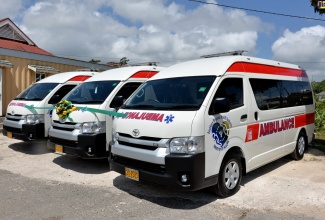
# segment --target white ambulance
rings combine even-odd
[[[112,117],[114,117],[114,109],[110,106],[113,98],[115,97],[122,103],[145,81],[164,68],[155,66],[129,66],[106,71],[99,74],[86,81],[81,85],[73,89],[64,99],[68,103],[71,103],[66,106],[74,109],[67,117],[63,118],[57,111],[53,111],[52,116],[52,125],[49,131],[49,139],[47,145],[49,149],[61,154],[75,155],[87,159],[108,158],[108,144],[111,140],[111,131]],[[106,123],[110,128],[106,129]],[[106,138],[106,131],[109,131]]]
[[[180,190],[196,190],[211,186],[214,192],[223,197],[231,196],[239,190],[241,181],[243,175],[263,165],[289,154],[297,161],[302,158],[306,149],[313,139],[315,108],[311,87],[305,71],[301,69],[296,65],[246,56],[233,56],[242,52],[237,52],[208,56],[204,58],[174,65],[154,76],[135,91],[125,103],[117,111],[128,116],[115,118],[113,124],[113,139],[110,144],[111,152],[109,159],[111,169],[132,179],[139,181],[145,181]]]
[[[77,85],[81,83],[95,74],[95,72],[87,71],[78,71],[74,72],[67,72],[55,74],[45,78],[33,84],[21,93],[13,100],[8,104],[7,111],[3,125],[3,135],[8,137],[26,141],[33,140],[38,140],[46,138],[48,135],[48,130],[51,124],[51,114],[55,104],[72,89]]]

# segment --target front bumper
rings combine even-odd
[[[2,130],[3,135],[12,138],[27,141],[44,139],[45,137],[45,128],[44,123],[40,123],[38,124],[23,124],[21,129],[3,125],[3,132]]]
[[[82,134],[78,135],[78,140],[76,141],[67,140],[59,138],[52,137],[50,136],[48,141],[47,144],[47,148],[50,150],[55,151],[55,145],[59,145],[63,147],[63,153],[78,156],[87,159],[94,159],[107,158],[108,156],[108,152],[106,149],[106,133],[102,133],[98,134]]]
[[[201,153],[193,155],[177,154],[170,154],[165,157],[165,165],[154,164],[123,157],[116,155],[111,155],[109,159],[111,169],[121,174],[125,175],[125,168],[128,168],[139,171],[139,180],[149,182],[160,185],[165,186],[172,189],[181,190],[192,191],[197,190],[211,186],[217,184],[218,175],[213,176],[205,179],[205,153]],[[187,182],[181,182],[181,175],[187,175],[189,179]]]

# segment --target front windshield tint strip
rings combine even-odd
[[[16,97],[15,100],[38,101],[42,100],[59,84],[57,83],[35,83],[30,86]]]
[[[73,89],[64,99],[66,99],[70,101],[75,104],[102,104],[113,90],[114,90],[119,83],[121,81],[92,81],[90,82],[85,82],[78,86]]]
[[[191,111],[198,110],[202,104],[216,77],[217,76],[195,76],[193,77],[183,77],[163,79],[148,81],[141,86],[136,90],[122,108],[126,109],[157,110],[180,110]]]

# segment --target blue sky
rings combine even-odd
[[[237,50],[248,50],[248,55],[298,64],[306,70],[312,80],[318,81],[325,80],[324,70],[325,66],[325,17],[315,13],[308,0],[274,0],[270,2],[251,0],[208,0],[209,4],[183,0],[64,0],[1,0],[0,19],[8,17],[16,23],[38,46],[58,56],[88,61],[92,59],[99,59],[103,64],[112,61],[117,61],[123,57],[128,57],[130,64],[149,61],[156,61],[163,66],[169,66],[179,62],[197,58],[202,55]],[[224,5],[283,14],[313,18],[322,20],[313,20],[261,13],[219,6],[214,4]]]

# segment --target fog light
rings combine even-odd
[[[190,174],[188,173],[179,173],[179,176],[178,176],[180,183],[184,186],[189,186],[190,184]]]
[[[181,177],[181,181],[182,183],[186,183],[188,180],[188,178],[186,174],[183,174]]]
[[[86,150],[88,155],[91,156],[95,155],[94,154],[94,150],[93,146],[90,146],[86,148],[88,150]]]

